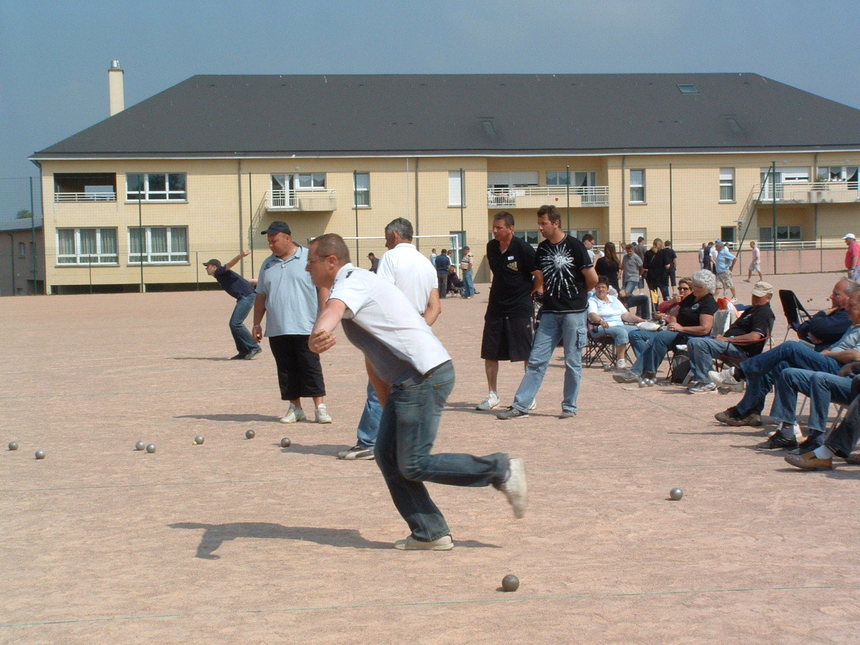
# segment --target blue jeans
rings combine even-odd
[[[634,326],[633,325],[618,325],[604,328],[600,327],[592,328],[589,333],[594,338],[598,339],[605,336],[611,337],[614,345],[619,346],[628,344],[629,340],[628,335],[638,328]]]
[[[468,271],[464,271],[463,274],[464,288],[462,296],[465,298],[471,297],[475,295],[475,288],[473,278],[473,269],[469,269]]]
[[[563,341],[565,366],[563,393],[562,410],[576,412],[578,395],[582,373],[581,356],[583,347],[587,346],[586,312],[574,313],[559,313],[543,311],[534,339],[525,374],[514,397],[513,407],[525,413],[535,398],[543,380],[554,350],[561,339]]]
[[[252,293],[242,298],[237,300],[232,314],[229,321],[229,325],[238,353],[245,355],[252,351],[260,350],[260,346],[254,339],[244,322],[250,312],[253,308],[256,297],[256,293]]]
[[[631,281],[625,281],[623,284],[623,290],[627,293],[632,295],[639,285],[638,281],[635,280]]]
[[[687,340],[687,345],[693,380],[702,383],[708,382],[707,372],[713,368],[713,360],[723,354],[732,357],[743,358],[747,356],[741,348],[734,344],[724,341],[719,341],[709,337],[692,337]]]
[[[443,516],[431,499],[423,482],[460,486],[500,486],[504,481],[510,468],[507,454],[499,453],[481,457],[458,453],[430,454],[437,434],[442,410],[453,387],[455,379],[453,365],[448,360],[411,385],[394,385],[384,408],[375,449],[375,457],[397,509],[408,525],[414,537],[419,540],[432,541],[449,534],[450,530]]]
[[[358,424],[357,431],[357,445],[372,449],[375,445],[382,415],[382,407],[377,395],[375,389],[369,381],[367,387],[367,396],[363,412]]]
[[[641,376],[647,373],[654,375],[668,353],[669,349],[673,347],[681,335],[677,332],[667,330],[647,331],[637,329],[629,334],[629,339],[637,358],[631,369],[635,374]]]
[[[745,376],[747,384],[744,396],[735,407],[738,415],[760,414],[764,407],[765,399],[772,386],[783,370],[793,367],[832,374],[837,374],[842,365],[833,358],[821,354],[801,343],[794,341],[788,341],[771,350],[758,355],[743,362],[741,369]]]
[[[809,396],[811,405],[808,426],[811,431],[826,432],[831,400],[845,405],[851,402],[851,390],[853,375],[845,376],[795,368],[788,368],[783,370],[777,379],[775,388],[776,396],[771,412],[772,416],[786,423],[797,423],[796,415],[797,393],[801,392]]]

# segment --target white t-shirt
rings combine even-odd
[[[406,296],[390,282],[369,271],[346,264],[338,271],[329,298],[341,300],[347,307],[342,323],[347,338],[363,352],[381,378],[388,383],[395,385],[415,376],[422,375],[452,358],[424,320],[409,303]]]
[[[376,274],[394,284],[402,291],[420,314],[425,312],[431,289],[438,289],[438,277],[434,267],[411,243],[401,243],[383,254]]]
[[[596,313],[611,326],[618,326],[623,325],[622,315],[628,312],[627,308],[615,297],[607,294],[608,302],[599,299],[595,296],[590,297],[588,303],[588,314]]]

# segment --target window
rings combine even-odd
[[[801,240],[801,226],[777,226],[777,241],[797,241]],[[773,243],[773,227],[760,227],[759,240],[764,243]]]
[[[357,207],[370,207],[370,177],[368,172],[356,172],[354,175],[354,205]]]
[[[186,173],[128,173],[126,177],[126,200],[131,201],[137,200],[150,201],[187,201],[186,178]]]
[[[301,173],[297,175],[298,182],[296,187],[300,190],[324,190],[326,187],[326,173]]]
[[[118,264],[117,243],[117,231],[113,228],[59,228],[57,232],[57,264]]]
[[[464,178],[460,170],[456,171],[449,171],[448,178],[448,206],[461,206],[465,207],[465,195]]]
[[[572,187],[587,187],[596,185],[596,171],[571,171],[569,174]],[[568,173],[565,169],[564,171],[547,171],[546,176],[548,186],[566,186],[568,179]]]
[[[853,190],[858,190],[858,166],[832,166],[830,167],[819,167],[817,175],[817,182],[847,182],[846,188]]]
[[[577,229],[569,232],[570,234],[580,240],[587,234],[589,234],[593,236],[595,240],[595,246],[599,246],[599,240],[598,231],[595,229]]]
[[[720,238],[722,241],[734,243],[736,241],[735,237],[736,233],[736,228],[733,226],[721,226]]]
[[[115,173],[56,173],[54,177],[54,202],[107,201],[116,201],[116,177]]]
[[[720,195],[719,200],[722,202],[735,202],[735,173],[734,168],[721,168],[720,171],[720,181],[719,179]]]
[[[514,236],[518,237],[523,240],[527,243],[534,247],[536,247],[541,239],[541,236],[539,230],[514,230]],[[492,240],[492,233],[490,237]]]
[[[129,229],[129,263],[188,263],[187,228],[183,227],[134,227]]]
[[[19,242],[18,245],[18,257],[21,258],[25,258],[26,256],[26,246],[25,242]]]
[[[677,86],[679,90],[682,94],[699,94],[700,92],[697,86],[693,84],[678,84]]]
[[[630,202],[639,203],[645,203],[645,169],[630,169]]]

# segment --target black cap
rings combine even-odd
[[[266,230],[261,233],[263,235],[281,233],[291,235],[291,230],[287,223],[282,221],[273,221]]]
[[[205,266],[213,265],[217,267],[221,267],[221,262],[217,259],[213,258],[202,264]]]

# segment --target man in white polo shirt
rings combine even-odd
[[[314,326],[309,342],[310,350],[321,353],[333,347],[336,342],[333,332],[340,321],[348,340],[362,351],[373,368],[374,378],[384,409],[377,439],[375,456],[396,507],[409,526],[412,533],[405,539],[394,544],[396,548],[408,550],[448,550],[454,547],[446,520],[430,498],[424,482],[461,486],[494,486],[505,494],[517,517],[523,517],[527,504],[525,469],[521,459],[511,459],[503,452],[481,457],[458,453],[430,454],[437,433],[443,407],[454,385],[454,371],[450,356],[424,320],[397,287],[380,277],[350,264],[348,248],[337,234],[326,234],[311,242],[307,267],[316,286],[332,290]]]
[[[289,227],[284,221],[275,221],[261,234],[266,235],[272,254],[262,263],[257,282],[253,321],[253,334],[258,341],[263,338],[262,321],[265,314],[267,321],[265,335],[269,340],[271,350],[276,362],[281,399],[290,402],[290,407],[280,420],[283,424],[303,421],[306,417],[301,405],[301,397],[312,397],[315,407],[315,420],[319,423],[332,423],[325,402],[325,387],[319,356],[308,349],[308,338],[318,313],[320,298],[327,297],[328,291],[318,294],[306,271],[307,249],[293,241]]]
[[[385,245],[389,250],[383,255],[376,272],[381,277],[397,286],[429,325],[433,324],[441,312],[437,275],[433,267],[412,243],[413,229],[411,222],[404,218],[396,218],[385,227]],[[363,412],[357,427],[357,442],[355,446],[337,453],[338,459],[349,460],[369,460],[374,458],[374,448],[382,414],[382,406],[370,381],[367,388],[367,396]]]

